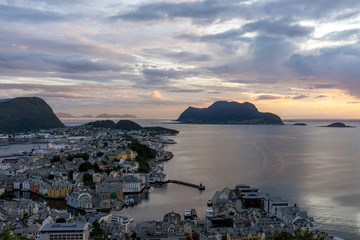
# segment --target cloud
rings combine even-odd
[[[179,2],[178,3],[170,2],[148,3],[139,6],[135,9],[129,12],[125,13],[121,12],[111,17],[113,20],[120,19],[128,21],[148,21],[169,19],[180,18],[190,18],[194,21],[198,23],[208,23],[216,21],[221,15],[225,12],[231,11],[233,6],[239,5],[231,1],[225,0],[205,0],[203,1]]]
[[[150,98],[162,99],[162,96],[160,92],[155,90],[153,92],[148,94],[147,97]]]
[[[314,31],[313,27],[302,26],[302,25],[292,22],[292,20],[288,18],[283,18],[276,19],[264,19],[249,23],[245,24],[241,29],[245,32],[253,32],[257,31],[263,34],[273,35],[277,35],[291,37],[303,37],[308,35]]]
[[[351,45],[341,46],[329,48],[321,48],[318,55],[308,55],[296,54],[292,55],[286,65],[296,74],[302,77],[312,77],[320,81],[324,79],[329,83],[324,84],[320,83],[314,86],[318,88],[329,88],[334,87],[346,90],[353,96],[360,98],[360,67],[360,46],[355,44]]]
[[[57,21],[63,21],[69,17],[60,14],[56,12],[48,11],[43,11],[34,9],[12,6],[10,5],[0,4],[0,19],[5,20],[3,21],[20,22],[26,22],[41,23]]]
[[[291,98],[294,100],[297,100],[302,99],[310,97],[306,95],[299,95]]]
[[[326,95],[319,95],[314,98],[325,98],[329,96]]]
[[[142,70],[142,72],[145,78],[145,82],[143,82],[143,81],[139,83],[140,85],[144,83],[148,85],[165,85],[170,83],[171,81],[176,80],[183,79],[187,77],[197,75],[196,71],[191,70],[187,70],[183,69],[179,70],[171,69],[158,69],[146,68]]]
[[[280,99],[283,97],[272,95],[262,95],[258,96],[254,99],[257,100],[271,100]]]
[[[44,53],[33,52],[15,51],[11,51],[5,50],[0,52],[0,68],[3,74],[16,70],[26,71],[31,72],[45,72],[68,73],[88,73],[108,71],[121,71],[125,69],[125,67],[108,63],[104,61],[95,61],[91,60],[89,56],[83,55],[56,55]],[[26,74],[22,71],[22,75]]]

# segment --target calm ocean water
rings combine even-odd
[[[266,192],[275,197],[280,197],[298,205],[315,219],[318,228],[346,239],[360,239],[360,121],[345,122],[349,125],[356,126],[356,128],[323,128],[318,126],[326,125],[334,121],[303,121],[309,126],[270,126],[220,125],[164,124],[166,120],[148,120],[139,119],[134,120],[143,126],[153,126],[158,125],[179,130],[180,134],[172,138],[178,143],[167,147],[175,154],[174,158],[164,164],[165,170],[170,179],[184,180],[195,183],[202,183],[206,186],[206,190],[201,192],[193,188],[171,184],[164,186],[150,189],[150,193],[133,196],[138,204],[134,207],[124,209],[116,213],[132,217],[137,221],[153,219],[160,219],[168,212],[173,210],[181,214],[185,208],[196,208],[199,216],[204,218],[207,200],[213,196],[216,191],[221,190],[225,187],[233,187],[237,184],[246,184],[259,187],[262,192]],[[63,121],[68,125],[77,125],[85,120]],[[0,152],[5,149],[0,148]]]

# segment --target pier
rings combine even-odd
[[[170,179],[166,182],[168,183],[172,183],[179,184],[191,187],[198,188],[200,190],[205,190],[205,186],[200,183],[199,185],[191,183],[185,182],[186,181],[174,180],[170,180]]]

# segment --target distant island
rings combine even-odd
[[[185,110],[179,117],[176,121],[182,123],[209,124],[248,124],[257,125],[261,124],[266,125],[284,125],[280,117],[272,113],[265,113],[259,112],[257,108],[252,104],[248,102],[241,103],[235,102],[219,101],[214,103],[207,108],[198,108],[190,107]]]
[[[93,115],[89,114],[87,114],[79,116],[75,116],[69,113],[58,112],[56,113],[55,113],[58,118],[137,118],[137,116],[130,114],[121,114],[123,115],[115,114],[108,114],[106,113],[100,114],[94,117]]]
[[[324,127],[329,127],[340,128],[344,128],[353,127],[355,126],[350,126],[343,124],[345,123],[338,122],[334,122],[336,123],[332,123],[326,126],[321,126]]]
[[[128,120],[119,120],[116,124],[114,121],[110,120],[97,120],[99,121],[90,122],[85,124],[85,126],[90,126],[98,128],[103,128],[118,129],[122,130],[131,131],[146,130],[151,131],[157,134],[162,134],[175,135],[179,133],[179,131],[172,129],[157,126],[155,127],[143,127],[140,125],[132,121]]]
[[[292,125],[296,126],[307,126],[307,124],[305,123],[296,123]]]
[[[46,129],[64,127],[64,125],[58,118],[54,113],[50,106],[42,99],[37,97],[21,97],[1,102],[0,103],[0,133],[13,133],[31,131],[42,129]]]
[[[115,114],[113,115],[105,113],[99,115],[97,115],[96,118],[138,118],[134,115],[128,114],[119,115]]]

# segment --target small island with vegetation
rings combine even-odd
[[[217,101],[207,108],[198,108],[190,107],[185,110],[179,117],[176,121],[180,123],[207,124],[237,124],[260,125],[283,125],[283,122],[280,117],[272,113],[265,113],[259,112],[257,108],[253,104],[246,102],[243,103],[222,101]]]
[[[307,126],[307,124],[305,123],[295,123],[292,125],[297,126]]]
[[[343,124],[345,123],[338,122],[334,122],[336,123],[332,123],[326,126],[322,126],[322,127],[326,127],[341,128],[354,128],[354,126],[350,126]]]

